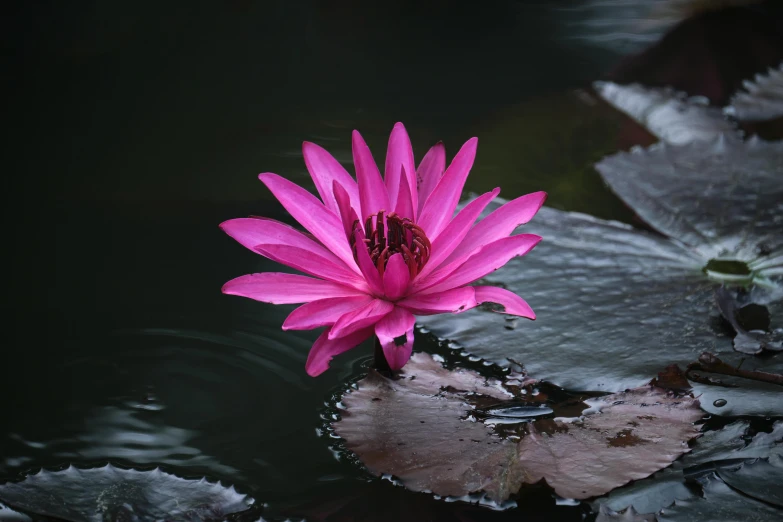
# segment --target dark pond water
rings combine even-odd
[[[405,121],[418,155],[439,139],[452,154],[470,135],[480,137],[479,159],[468,183],[472,192],[501,186],[507,199],[533,190],[548,190],[554,206],[628,221],[631,215],[603,186],[590,164],[618,147],[620,118],[572,91],[601,76],[617,59],[611,52],[573,42],[564,28],[569,2],[426,2],[368,3],[344,0],[255,2],[237,1],[146,4],[103,2],[16,4],[5,13],[3,42],[14,80],[11,112],[13,166],[4,175],[14,197],[6,209],[7,271],[0,416],[0,482],[38,469],[111,464],[148,470],[156,466],[183,477],[218,479],[255,498],[266,519],[307,516],[314,520],[503,518],[520,516],[581,521],[583,508],[558,505],[548,493],[518,512],[494,513],[432,499],[369,477],[330,450],[330,441],[317,435],[330,400],[346,380],[360,376],[370,359],[370,346],[347,353],[317,380],[305,375],[304,362],[315,332],[281,332],[280,325],[293,306],[278,307],[221,295],[220,286],[231,277],[273,268],[223,235],[217,226],[224,219],[252,214],[288,219],[255,177],[258,172],[273,171],[310,187],[300,152],[302,140],[316,141],[344,161],[350,161],[350,129],[359,128],[380,158],[393,122]],[[419,335],[417,349],[441,350],[432,339]]]

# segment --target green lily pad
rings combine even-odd
[[[719,257],[739,260],[749,265],[752,275],[745,283],[765,284],[765,304],[771,311],[781,309],[779,288],[783,246],[783,183],[776,183],[783,160],[783,143],[771,144],[753,140],[745,144],[724,140],[713,144],[695,143],[682,147],[656,145],[647,150],[617,154],[597,166],[609,184],[646,221],[671,239],[615,222],[545,208],[522,230],[545,238],[534,251],[487,276],[481,283],[502,286],[523,296],[537,313],[537,320],[508,329],[505,316],[478,309],[454,316],[421,317],[418,324],[469,353],[505,367],[519,362],[533,375],[569,389],[615,392],[640,386],[672,363],[684,367],[708,351],[730,365],[780,374],[783,368],[783,356],[748,357],[733,350],[731,335],[715,304],[714,289],[731,277],[704,271],[710,261]],[[709,386],[710,400],[701,399],[706,410],[723,415],[783,415],[779,391],[744,381],[738,389]],[[783,328],[783,314],[771,314],[770,332]],[[700,384],[697,393],[708,393]]]
[[[678,501],[672,506],[663,510],[657,517],[659,522],[699,522],[703,521],[718,522],[734,522],[738,521],[753,522],[779,522],[783,516],[783,510],[765,504],[738,493],[728,486],[714,474],[699,480],[703,485],[703,498],[696,497],[691,499]]]
[[[602,98],[616,108],[629,116],[649,130],[652,134],[665,142],[676,145],[682,145],[697,141],[712,141],[724,134],[730,138],[740,139],[734,124],[727,120],[720,109],[711,106],[705,98],[689,98],[683,93],[676,92],[671,89],[649,88],[636,84],[622,85],[610,82],[596,82],[592,85]]]
[[[749,423],[739,420],[719,430],[709,431],[695,441],[691,452],[668,468],[648,478],[613,491],[606,497],[598,499],[593,503],[594,510],[603,506],[612,511],[622,511],[629,507],[642,514],[652,514],[672,505],[676,501],[688,500],[697,496],[693,489],[685,485],[686,476],[690,477],[726,468],[735,468],[744,461],[755,461],[759,459],[779,459],[783,454],[783,422],[774,423],[771,433],[759,432],[748,443],[745,435],[749,428]]]
[[[783,117],[783,63],[776,68],[770,68],[766,74],[757,74],[753,80],[746,80],[743,84],[745,91],[735,94],[731,100],[729,106],[725,108],[725,113],[743,121],[763,121]]]
[[[197,480],[184,479],[156,469],[148,471],[118,468],[109,465],[99,468],[79,469],[72,466],[60,471],[43,470],[20,481],[0,484],[0,500],[15,508],[39,515],[53,517],[71,522],[101,522],[109,520],[165,520],[169,522],[194,522],[223,521],[227,515],[247,510],[253,503],[252,499],[235,491],[233,487],[226,487],[203,479]]]
[[[726,483],[733,488],[752,498],[783,508],[783,467],[783,459],[779,455],[768,458],[745,463],[735,470],[718,470],[718,476]]]
[[[442,496],[460,497],[482,491],[488,500],[503,504],[525,484],[534,484],[544,479],[560,497],[581,499],[603,494],[632,480],[643,478],[666,466],[688,450],[686,442],[699,434],[693,423],[703,417],[697,401],[691,398],[678,398],[661,389],[650,386],[588,400],[581,416],[540,419],[540,415],[523,415],[510,425],[508,415],[526,394],[521,392],[524,382],[517,378],[501,383],[466,370],[456,370],[456,379],[427,354],[414,354],[397,379],[386,378],[373,371],[342,398],[342,418],[333,424],[334,431],[373,474],[393,476],[412,491],[427,491]],[[486,418],[499,410],[503,412],[497,419]],[[488,400],[494,408],[479,407]]]

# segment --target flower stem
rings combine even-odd
[[[388,363],[384,354],[383,349],[380,342],[376,336],[375,340],[374,359],[373,368],[380,373],[386,375],[390,375],[392,371]]]

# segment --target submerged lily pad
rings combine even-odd
[[[184,479],[156,469],[149,471],[127,470],[108,465],[100,468],[79,469],[72,466],[61,471],[42,470],[20,482],[0,484],[0,500],[15,508],[39,515],[54,517],[72,522],[101,522],[109,520],[164,520],[171,522],[223,521],[226,515],[247,510],[253,502],[251,498],[236,492],[233,487],[225,487],[218,483],[210,483],[206,479],[196,480]]]
[[[721,110],[710,106],[708,100],[701,98],[689,98],[683,93],[678,93],[670,89],[647,88],[637,84],[629,85],[621,85],[610,82],[595,82],[593,86],[600,96],[614,107],[626,114],[645,127],[655,136],[668,143],[676,145],[682,145],[697,141],[712,141],[722,134],[739,139],[739,135],[734,125],[725,119]]]
[[[651,477],[613,491],[607,497],[595,500],[594,509],[603,506],[613,511],[622,511],[629,507],[642,514],[652,514],[672,505],[676,501],[691,499],[699,495],[685,484],[686,477],[696,477],[725,468],[736,469],[737,465],[745,461],[754,462],[758,459],[779,459],[783,452],[783,422],[774,423],[771,433],[759,432],[747,443],[745,434],[749,431],[749,423],[739,420],[719,430],[709,431],[695,441],[692,451],[676,462],[669,468],[657,473]]]
[[[657,517],[659,522],[699,522],[703,521],[718,522],[735,522],[739,521],[754,522],[779,522],[783,516],[783,511],[738,493],[728,486],[715,475],[710,475],[699,480],[703,486],[703,498],[696,497],[688,500],[677,501],[673,506],[664,509]]]
[[[465,370],[459,370],[459,384],[427,354],[415,354],[397,379],[388,379],[373,371],[358,384],[358,389],[341,398],[345,410],[333,429],[373,474],[396,476],[408,489],[458,497],[483,491],[490,500],[503,503],[523,485],[536,483],[544,479],[561,497],[580,499],[600,495],[632,480],[645,477],[669,464],[688,450],[686,442],[700,433],[693,423],[702,417],[697,401],[690,398],[679,398],[651,386],[586,401],[590,407],[578,418],[530,419],[510,431],[506,423],[502,434],[492,428],[492,423],[475,419],[476,405],[485,391],[500,408],[505,400],[511,406],[514,395],[506,390],[514,388]]]
[[[763,121],[783,117],[783,63],[776,68],[770,68],[766,74],[757,74],[753,80],[747,80],[742,83],[746,91],[738,93],[731,99],[729,106],[725,108],[725,113],[744,121]]]
[[[671,363],[685,367],[707,351],[736,366],[743,356],[734,350],[713,298],[721,275],[704,272],[709,261],[717,257],[744,261],[751,269],[749,280],[779,289],[783,247],[783,183],[778,182],[783,159],[783,143],[772,144],[753,140],[743,144],[722,140],[714,144],[695,143],[681,148],[660,144],[645,151],[617,155],[597,165],[608,183],[644,220],[673,239],[584,215],[545,208],[523,230],[545,238],[527,257],[514,259],[482,282],[502,286],[525,297],[537,314],[537,320],[508,331],[504,316],[479,309],[454,316],[419,317],[419,323],[438,337],[452,341],[472,354],[506,367],[518,361],[533,375],[572,390],[618,391],[641,386]],[[707,411],[724,414],[782,415],[781,394],[762,388],[750,398],[741,392],[747,383],[736,389],[718,388],[711,400],[723,405]],[[782,373],[783,356],[746,358],[743,369]],[[783,327],[783,314],[771,314],[770,332]],[[777,292],[771,292],[770,311],[781,307]]]

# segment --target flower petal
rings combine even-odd
[[[411,356],[414,339],[414,331],[415,317],[408,311],[402,308],[397,307],[375,325],[375,332],[382,346],[386,360],[392,370],[400,370],[407,362]]]
[[[343,262],[320,244],[291,226],[275,220],[266,218],[238,218],[228,220],[220,224],[220,228],[234,239],[247,248],[256,253],[255,246],[262,244],[282,244],[309,250],[329,260],[333,263],[344,266]]]
[[[358,273],[358,269],[352,255],[349,244],[345,236],[342,224],[337,216],[325,207],[316,197],[297,185],[275,174],[269,173],[259,174],[259,179],[266,185],[283,206],[301,225],[315,236],[324,246],[338,257],[350,268]]]
[[[478,138],[472,138],[463,145],[442,177],[427,199],[417,223],[424,229],[431,242],[437,238],[440,232],[452,218],[462,192],[465,182],[475,160]]]
[[[519,197],[506,203],[491,213],[484,219],[475,225],[468,233],[464,240],[451,255],[448,261],[464,256],[470,255],[474,251],[491,242],[510,235],[517,227],[530,221],[544,203],[547,196],[546,192],[536,192]]]
[[[399,190],[394,208],[394,212],[404,218],[408,218],[415,222],[415,205],[412,199],[413,194],[410,191],[409,185],[407,182],[408,176],[405,167],[402,167],[402,171],[400,177],[404,178],[404,182],[399,183]]]
[[[381,210],[389,211],[392,207],[390,205],[387,191],[376,164],[368,147],[359,133],[354,130],[352,136],[352,145],[353,155],[357,176],[360,200],[362,222],[366,221],[367,217],[377,213]]]
[[[333,192],[338,208],[338,214],[342,222],[346,237],[349,238],[353,232],[353,225],[358,219],[358,215],[357,210],[361,210],[359,206],[354,207],[347,191],[337,181],[333,181]]]
[[[427,199],[439,182],[444,172],[446,160],[445,146],[440,142],[430,149],[426,154],[419,165],[416,175],[418,198],[418,214],[420,215],[424,205]]]
[[[369,292],[369,288],[363,277],[347,269],[342,262],[335,263],[317,253],[301,248],[278,244],[262,244],[255,247],[257,252],[272,260],[313,276],[353,287],[362,292]]]
[[[383,278],[384,293],[387,299],[394,301],[402,297],[408,288],[410,281],[410,272],[408,267],[403,258],[402,253],[395,253],[389,259],[386,266]]]
[[[302,303],[327,298],[365,295],[356,289],[340,284],[295,274],[268,272],[244,275],[231,280],[224,284],[222,291],[225,294],[243,296],[259,301],[275,304],[281,304]]]
[[[484,209],[499,193],[501,189],[497,188],[492,191],[484,194],[470,202],[457,214],[433,243],[431,251],[431,257],[416,278],[423,279],[441,265],[460,244],[469,232],[475,221]]]
[[[350,335],[337,339],[329,339],[330,329],[325,330],[314,343],[308,355],[305,367],[307,374],[313,377],[318,376],[329,368],[329,363],[333,357],[349,350],[359,345],[371,336],[373,332],[373,328],[366,328]]]
[[[346,336],[376,323],[391,312],[394,308],[393,304],[387,301],[379,299],[375,299],[369,303],[343,315],[336,321],[329,334],[329,339],[334,339]]]
[[[417,315],[430,315],[444,313],[459,313],[473,308],[478,305],[474,289],[475,287],[468,286],[453,289],[442,292],[424,295],[416,295],[406,298],[395,303],[398,307],[402,307]]]
[[[535,320],[536,316],[533,310],[522,298],[510,291],[499,287],[489,286],[474,286],[476,300],[479,304],[484,303],[495,303],[503,306],[504,310],[497,313],[511,314]]]
[[[371,259],[364,241],[362,230],[358,229],[354,232],[356,247],[358,265],[372,293],[378,296],[384,295],[383,282],[376,266]]]
[[[411,195],[414,209],[418,209],[417,190],[414,176],[415,172],[414,156],[409,137],[403,124],[398,122],[394,126],[389,139],[385,167],[385,184],[390,202],[390,208],[396,208],[398,204],[398,194],[402,183],[407,181],[408,191]],[[401,166],[413,179],[408,180],[400,173]],[[414,218],[413,214],[408,216]]]
[[[305,164],[315,184],[317,190],[326,207],[334,213],[339,215],[338,207],[332,190],[334,181],[339,183],[348,194],[354,208],[359,208],[359,200],[358,187],[356,182],[342,165],[327,151],[314,143],[304,142],[302,148]]]
[[[286,319],[282,326],[282,330],[309,330],[323,326],[332,325],[344,314],[366,305],[373,300],[372,296],[363,295],[361,296],[343,297],[322,299],[304,304],[293,311]]]
[[[433,273],[428,280],[435,282],[422,281],[420,293],[430,294],[465,285],[470,283],[501,267],[514,257],[525,255],[540,241],[542,237],[532,234],[521,234],[497,240],[481,248],[458,268],[449,274],[442,269]]]

